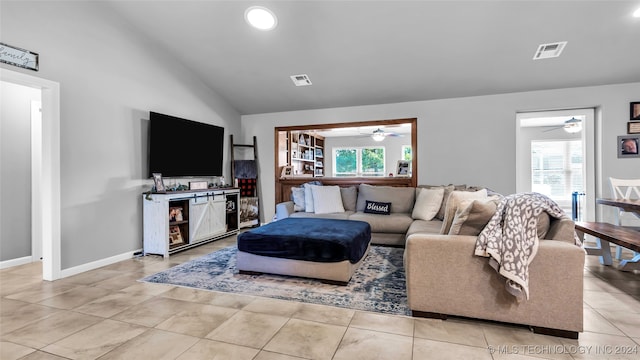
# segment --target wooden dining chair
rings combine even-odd
[[[620,179],[609,177],[613,198],[620,199],[625,199],[640,198],[640,179]],[[638,214],[630,212],[626,212],[622,209],[616,207],[615,214],[615,225],[623,225],[623,218],[628,217],[627,214],[633,214],[636,218],[640,218]],[[616,259],[620,261],[622,252],[622,247],[616,245]],[[634,256],[640,253],[635,252]]]

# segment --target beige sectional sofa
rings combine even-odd
[[[421,189],[439,187],[397,188],[360,184],[357,193],[357,200],[353,206],[352,189],[342,191],[345,212],[319,214],[309,211],[294,211],[294,201],[277,204],[277,218],[290,216],[297,217],[324,217],[367,221],[372,227],[372,243],[405,247],[405,264],[408,304],[414,316],[445,318],[449,315],[528,325],[536,332],[572,338],[577,338],[579,332],[583,331],[583,287],[584,249],[574,244],[574,223],[569,218],[557,219],[550,217],[538,218],[539,245],[535,256],[529,266],[529,299],[519,302],[505,289],[505,279],[490,266],[487,258],[474,255],[477,236],[483,226],[480,221],[470,226],[455,224],[465,216],[462,207],[471,208],[470,203],[477,205],[490,204],[488,200],[483,199],[476,202],[472,199],[460,204],[460,209],[452,209],[456,196],[475,198],[460,192],[480,193],[477,187],[456,186],[442,186],[443,194],[436,216],[429,220],[415,218],[418,208]],[[391,215],[383,215],[364,213],[365,200],[372,200],[391,203]],[[466,213],[467,221],[472,222],[473,215]],[[443,222],[450,225],[443,228]],[[449,228],[456,228],[457,234]]]

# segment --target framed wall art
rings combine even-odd
[[[191,181],[193,182],[189,182],[189,189],[192,190],[204,190],[208,189],[208,182],[206,181]]]
[[[396,177],[397,176],[409,176],[409,172],[410,162],[406,160],[398,160],[397,165]]]
[[[627,134],[640,134],[640,121],[629,121],[631,122],[627,122]]]
[[[640,157],[639,149],[640,143],[640,135],[623,135],[617,137],[617,146],[618,158],[636,158]]]
[[[630,105],[630,120],[635,121],[640,121],[640,102],[631,102]]]
[[[23,49],[12,46],[4,43],[0,43],[0,62],[31,70],[38,71],[39,69],[39,54]]]

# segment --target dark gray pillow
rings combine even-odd
[[[345,211],[356,211],[357,195],[357,189],[354,185],[349,187],[341,187],[340,190]]]

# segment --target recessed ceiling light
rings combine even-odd
[[[277,19],[274,13],[268,9],[264,7],[258,6],[253,6],[248,8],[245,12],[245,19],[247,23],[256,28],[263,31],[271,30],[276,27],[277,23]]]
[[[640,18],[640,8],[639,8],[633,13],[633,17]]]

